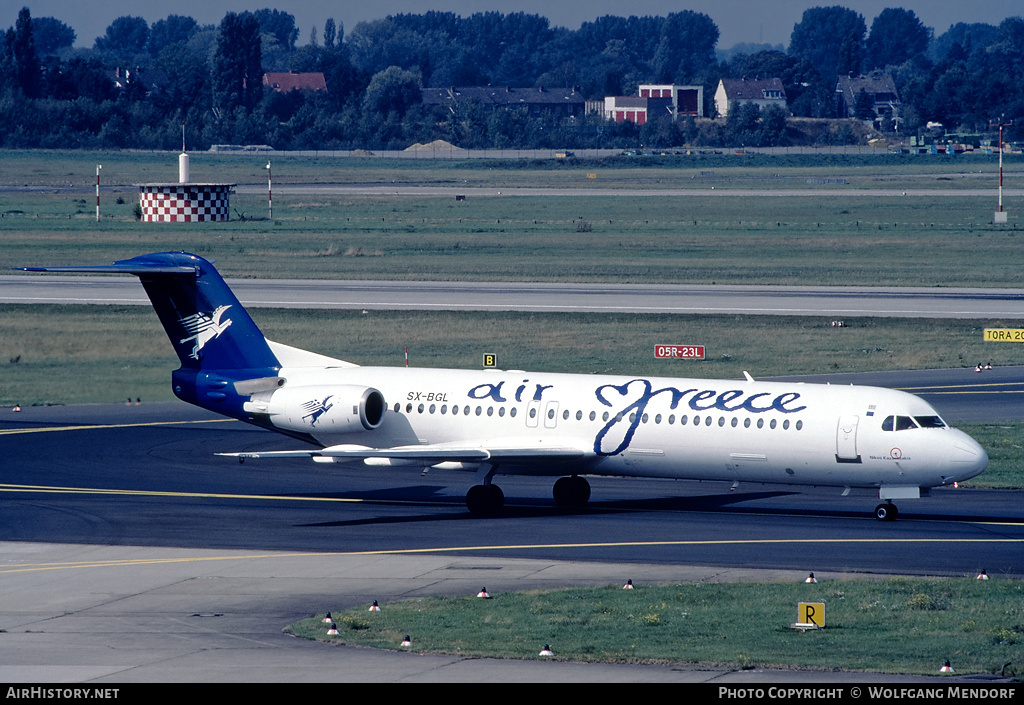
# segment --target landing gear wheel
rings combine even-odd
[[[466,505],[471,514],[478,516],[495,516],[504,508],[504,496],[502,490],[496,485],[475,485],[466,494]]]
[[[587,479],[577,476],[563,477],[556,481],[553,488],[553,497],[556,504],[563,507],[581,507],[587,503],[591,494],[591,489]]]
[[[898,515],[898,510],[896,506],[890,502],[886,502],[877,506],[875,509],[875,515],[878,520],[883,521],[894,521]]]

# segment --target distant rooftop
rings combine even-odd
[[[263,85],[269,87],[278,92],[287,93],[294,90],[307,91],[327,91],[327,87],[323,73],[317,72],[313,73],[285,72],[269,72],[264,74]]]

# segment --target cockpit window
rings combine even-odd
[[[912,417],[897,416],[896,421],[896,430],[898,431],[912,429],[918,426]]]
[[[935,415],[936,416],[920,416],[914,417],[917,423],[923,428],[944,428],[947,426],[939,416]]]
[[[882,431],[899,431],[918,428],[918,424],[916,423],[914,418],[907,416],[887,416],[882,423]],[[941,425],[941,421],[936,417],[921,417],[927,419],[935,418]]]

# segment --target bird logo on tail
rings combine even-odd
[[[218,307],[211,313],[198,312],[180,319],[181,323],[190,336],[180,340],[179,343],[183,344],[190,341],[194,343],[193,349],[189,356],[198,361],[200,352],[208,342],[220,336],[232,323],[231,319],[227,319],[221,322],[221,318],[230,305],[223,305]]]

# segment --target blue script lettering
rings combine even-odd
[[[476,399],[481,399],[490,398],[497,402],[506,402],[507,400],[501,396],[501,388],[504,382],[499,382],[497,385],[487,383],[479,385],[471,389],[468,393],[469,398]]]
[[[687,404],[693,411],[704,411],[714,409],[727,412],[746,411],[759,414],[771,411],[788,414],[806,410],[806,405],[792,406],[800,397],[800,393],[788,392],[780,394],[769,402],[763,397],[770,397],[771,393],[763,392],[747,396],[744,390],[728,390],[720,393],[716,390],[679,389],[671,387],[654,390],[650,381],[645,379],[635,379],[621,385],[609,384],[598,387],[595,391],[596,399],[605,406],[612,407],[622,403],[630,402],[615,414],[597,434],[594,445],[595,452],[601,455],[616,455],[628,447],[650,401],[659,395],[668,394],[670,399],[670,409],[676,409],[686,395],[692,394]]]

